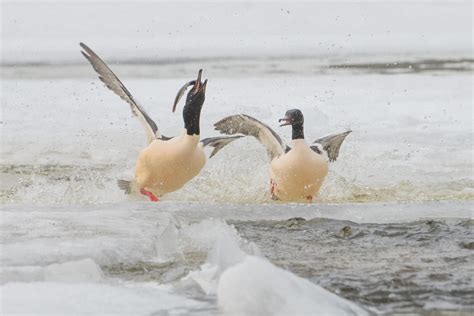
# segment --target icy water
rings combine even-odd
[[[221,3],[129,2],[6,2],[2,3],[1,130],[1,229],[0,310],[2,315],[350,315],[471,315],[474,311],[474,196],[472,108],[473,101],[472,2],[353,2],[226,2]],[[237,140],[208,161],[201,173],[180,190],[153,204],[141,197],[124,195],[116,185],[117,179],[131,179],[137,154],[145,145],[145,134],[125,103],[104,87],[79,52],[80,40],[91,46],[105,59],[166,135],[177,135],[182,127],[181,115],[170,111],[177,89],[203,69],[209,84],[201,121],[202,137],[216,136],[212,124],[226,115],[245,113],[258,118],[274,128],[286,142],[290,140],[290,129],[278,127],[278,121],[289,108],[300,108],[305,116],[305,135],[310,140],[352,129],[314,204],[284,204],[270,200],[266,151],[253,139]]]
[[[145,141],[140,125],[130,115],[128,106],[99,84],[87,65],[57,66],[7,66],[3,68],[2,171],[2,309],[4,313],[67,314],[71,313],[168,315],[253,314],[307,315],[315,313],[333,315],[394,314],[469,315],[474,307],[474,262],[472,146],[472,60],[431,61],[389,62],[390,67],[329,63],[318,66],[309,58],[272,60],[201,60],[210,84],[202,118],[203,136],[213,136],[212,123],[227,114],[246,113],[261,118],[288,140],[289,131],[277,127],[276,121],[288,107],[299,107],[306,115],[306,135],[312,139],[351,128],[353,132],[346,140],[317,201],[313,205],[285,204],[271,201],[268,191],[268,172],[265,152],[256,141],[248,139],[232,144],[208,162],[202,173],[178,192],[169,195],[156,205],[137,197],[126,197],[116,186],[116,179],[131,177],[136,155]],[[169,113],[175,88],[194,73],[194,62],[160,65],[116,65],[126,84],[156,120],[163,134],[179,133],[180,116]],[[156,69],[161,69],[164,79],[152,79]],[[176,76],[180,68],[187,76]]]

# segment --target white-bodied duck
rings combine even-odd
[[[222,147],[239,137],[220,137],[208,138],[200,141],[200,118],[202,107],[204,103],[207,84],[207,80],[201,81],[202,70],[199,70],[197,79],[187,83],[179,90],[172,108],[174,112],[179,101],[186,91],[188,87],[193,86],[188,93],[183,111],[184,129],[178,137],[166,137],[160,133],[156,124],[136,101],[131,94],[118,78],[97,54],[84,44],[79,43],[83,49],[82,53],[99,75],[99,79],[111,90],[129,104],[133,113],[143,123],[149,145],[140,152],[136,164],[135,177],[133,181],[119,180],[117,185],[128,194],[138,192],[149,197],[150,201],[158,201],[160,196],[179,189],[198,174],[205,164],[206,159],[203,147],[208,145],[215,148],[213,155]]]
[[[281,126],[292,125],[292,147],[284,146],[282,141],[278,134],[268,126],[254,118],[244,114],[230,116],[223,119],[214,124],[216,130],[228,135],[241,134],[254,137],[265,146],[270,160],[271,192],[272,198],[284,201],[304,202],[310,202],[316,197],[325,178],[328,173],[328,163],[336,160],[338,156],[340,147],[345,138],[351,131],[325,137],[314,141],[311,145],[307,144],[304,138],[304,117],[301,111],[297,109],[287,110],[284,118],[280,119]]]

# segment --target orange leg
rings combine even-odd
[[[270,191],[272,200],[279,200],[279,199],[276,195],[275,193],[276,189],[276,185],[275,180],[274,182],[271,178],[270,183]]]
[[[270,181],[270,192],[272,195],[273,196],[275,192],[275,183],[271,178]]]
[[[156,197],[152,192],[145,190],[147,189],[141,188],[140,191],[140,193],[146,196],[150,199],[150,201],[154,202],[158,202],[159,201],[158,197]]]

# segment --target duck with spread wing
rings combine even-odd
[[[200,120],[201,112],[205,99],[207,80],[201,82],[202,70],[198,73],[197,79],[186,83],[179,91],[175,99],[172,110],[174,112],[180,99],[185,93],[188,87],[192,86],[187,95],[183,113],[184,128],[179,136],[173,137],[166,137],[160,133],[156,124],[136,101],[129,91],[112,71],[98,55],[83,43],[79,43],[83,50],[82,53],[99,75],[99,79],[111,90],[129,104],[134,115],[141,121],[146,133],[148,144],[140,153],[136,162],[135,177],[132,181],[119,180],[117,185],[128,194],[138,192],[146,196],[152,201],[158,201],[161,195],[178,190],[198,174],[205,164],[206,159],[203,147],[210,146],[215,148],[213,154],[222,147],[242,136],[206,138],[200,141]]]
[[[267,125],[252,117],[244,114],[230,116],[222,119],[214,124],[216,130],[228,135],[242,134],[246,136],[253,136],[266,148],[270,161],[270,181],[272,198],[283,201],[306,202],[311,202],[318,193],[328,172],[328,163],[337,160],[341,144],[351,131],[347,131],[343,133],[332,135],[316,140],[309,146],[305,140],[304,133],[304,117],[302,112],[297,109],[287,110],[284,118],[280,119],[281,126],[292,126],[292,147],[285,146],[277,133]]]

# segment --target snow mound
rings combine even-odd
[[[187,315],[194,309],[205,308],[206,304],[175,294],[169,286],[159,285],[148,283],[128,284],[78,283],[34,282],[32,283],[9,283],[0,287],[2,294],[2,315]]]

